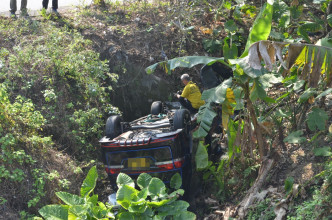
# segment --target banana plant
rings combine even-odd
[[[254,127],[259,150],[260,157],[263,158],[267,153],[267,147],[264,140],[253,103],[258,99],[265,101],[268,104],[275,104],[279,99],[274,99],[268,96],[266,90],[274,84],[281,82],[282,78],[290,74],[292,69],[296,69],[301,72],[297,76],[303,80],[299,87],[316,89],[320,83],[325,87],[331,87],[332,67],[332,43],[330,39],[326,38],[319,41],[316,45],[278,42],[270,41],[266,40],[270,32],[270,25],[267,25],[267,29],[262,28],[267,24],[271,24],[273,9],[272,4],[267,3],[256,19],[249,35],[247,46],[240,58],[228,60],[228,64],[223,58],[193,56],[176,58],[168,61],[160,62],[148,67],[146,71],[151,74],[159,66],[163,67],[169,75],[172,70],[178,67],[185,67],[190,68],[196,65],[201,64],[211,65],[215,62],[220,62],[233,68],[234,72],[234,77],[225,81],[215,88],[204,91],[201,98],[205,100],[205,104],[200,108],[199,113],[198,121],[200,125],[197,131],[195,132],[194,137],[199,138],[206,136],[210,129],[214,118],[217,114],[215,110],[215,105],[223,105],[225,101],[232,102],[233,106],[236,106],[230,95],[226,96],[228,88],[236,88],[235,98],[238,102],[247,103],[246,109],[248,110],[250,120]],[[228,112],[223,112],[223,126],[226,131],[228,128],[227,122],[233,111]],[[314,93],[299,99],[303,102],[307,101]]]

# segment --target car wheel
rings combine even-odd
[[[121,134],[121,126],[122,118],[118,115],[113,115],[108,118],[106,122],[106,131],[105,133],[108,138],[112,139],[116,137]]]
[[[162,111],[162,102],[160,101],[156,101],[152,103],[151,108],[151,114],[154,115],[159,115]]]
[[[185,134],[188,135],[189,135],[190,132],[191,120],[189,111],[186,109],[180,109],[176,111],[173,118],[173,122],[174,130],[181,129],[183,129]]]

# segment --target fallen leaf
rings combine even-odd
[[[203,34],[207,34],[211,35],[213,32],[213,30],[209,28],[201,27],[199,28],[200,30]]]
[[[311,96],[308,100],[309,105],[310,104],[312,104],[316,101],[315,100],[314,96]]]

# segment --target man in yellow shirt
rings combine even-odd
[[[182,82],[185,86],[183,91],[181,95],[177,94],[176,95],[180,102],[183,107],[189,110],[191,114],[197,113],[198,110],[200,106],[204,105],[206,103],[202,100],[201,99],[201,93],[198,86],[190,80],[190,76],[188,74],[184,74],[181,76],[181,80]]]

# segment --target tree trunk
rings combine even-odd
[[[255,202],[256,197],[264,183],[269,173],[269,172],[273,166],[275,160],[273,159],[267,159],[262,162],[262,163],[261,167],[260,167],[258,176],[255,182],[251,188],[249,189],[247,194],[245,197],[238,206],[236,210],[239,217],[239,219],[244,219],[247,213],[248,208]]]

